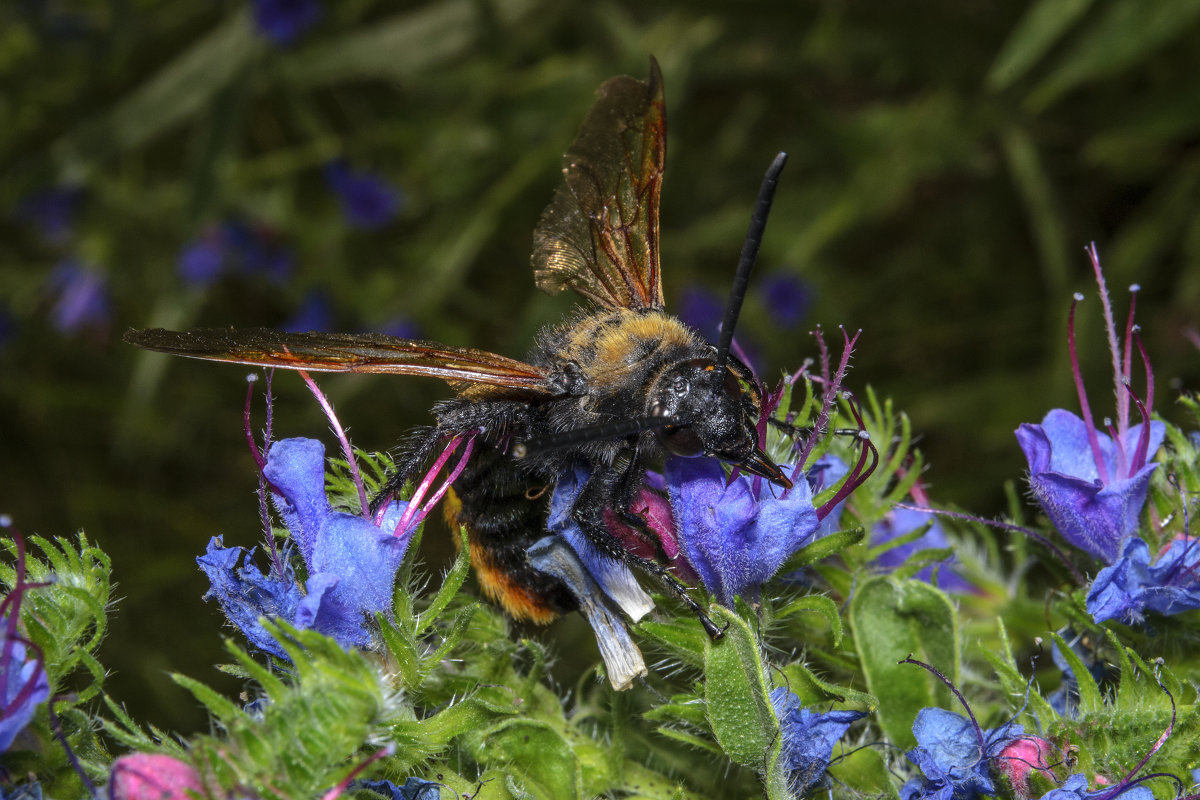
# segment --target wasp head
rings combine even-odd
[[[732,368],[718,367],[712,359],[694,359],[674,365],[662,372],[655,381],[649,396],[648,414],[652,417],[670,417],[678,422],[659,428],[659,439],[668,452],[683,457],[707,456],[717,458],[789,489],[792,483],[758,446],[757,425],[761,408],[761,399],[755,386],[737,375]]]

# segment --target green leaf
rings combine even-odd
[[[715,623],[728,625],[723,639],[707,644],[705,655],[705,696],[707,717],[718,742],[730,758],[737,763],[761,769],[765,766],[768,749],[778,738],[779,725],[768,696],[768,689],[756,639],[745,620],[714,604],[709,608]]]
[[[455,562],[443,578],[442,585],[425,611],[420,614],[416,622],[415,631],[417,635],[426,632],[439,617],[460,589],[469,571],[470,561],[467,532],[465,526],[459,529],[459,547]]]
[[[489,766],[502,767],[519,779],[524,789],[535,797],[551,800],[567,800],[583,796],[582,777],[578,760],[567,741],[549,723],[527,719],[518,719],[503,722],[486,733],[481,747],[474,753],[478,761]]]
[[[636,630],[689,666],[700,668],[703,664],[708,637],[693,619],[677,619],[666,621],[647,620],[637,624]]]
[[[1129,69],[1172,40],[1194,30],[1194,22],[1200,14],[1200,0],[1160,0],[1156,2],[1141,0],[1108,0],[1092,24],[1080,34],[1072,48],[1055,69],[1029,96],[1028,105],[1035,111],[1043,110],[1067,92],[1081,84]]]
[[[1057,645],[1063,658],[1067,661],[1077,681],[1079,692],[1079,714],[1084,715],[1103,711],[1104,705],[1100,691],[1090,671],[1073,649],[1065,642],[1059,634],[1051,632],[1050,636]]]
[[[783,618],[803,613],[815,613],[823,616],[830,626],[833,637],[833,647],[838,647],[843,639],[844,631],[840,615],[837,605],[827,596],[814,594],[794,599],[778,610],[776,617]]]
[[[821,678],[809,669],[805,664],[795,662],[780,669],[790,690],[799,696],[803,705],[812,705],[833,700],[837,702],[860,705],[873,712],[879,705],[879,701],[870,694],[832,683]]]
[[[1000,91],[1021,79],[1063,36],[1068,30],[1092,4],[1092,0],[1040,0],[1030,6],[1020,21],[1011,33],[993,62],[985,82],[991,91]]]
[[[779,571],[782,574],[814,564],[851,546],[860,543],[865,537],[866,533],[864,527],[847,530],[842,530],[816,540],[802,548],[790,557]]]
[[[906,749],[916,745],[910,728],[920,708],[942,704],[948,696],[941,682],[918,667],[898,663],[910,654],[936,668],[950,680],[957,683],[960,664],[957,615],[950,599],[937,589],[921,581],[897,581],[888,576],[878,576],[861,583],[851,601],[848,618],[869,690],[879,701],[877,718],[887,737],[898,747]]]

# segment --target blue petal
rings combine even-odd
[[[8,661],[0,663],[0,709],[4,712],[0,717],[0,753],[6,752],[17,736],[31,721],[39,705],[48,699],[50,690],[47,674],[41,661],[37,659],[26,660],[27,650],[23,642],[16,640],[10,640],[1,646],[7,650]],[[19,695],[28,689],[29,693],[20,704],[15,703]]]
[[[1194,539],[1174,541],[1164,554],[1151,567],[1149,547],[1142,539],[1134,537],[1127,542],[1121,558],[1098,574],[1087,597],[1087,608],[1097,623],[1114,618],[1132,624],[1141,623],[1146,611],[1169,615],[1200,608],[1200,582],[1197,578],[1197,569],[1200,565],[1200,542]]]
[[[310,576],[325,574],[335,577],[338,582],[336,592],[339,602],[359,613],[390,612],[396,572],[401,564],[411,539],[410,535],[393,536],[393,531],[406,509],[406,503],[391,503],[378,527],[363,517],[340,512],[330,513],[324,518],[308,564]]]
[[[865,712],[853,711],[837,711],[818,713],[801,707],[800,698],[785,687],[778,687],[769,693],[772,705],[779,720],[782,738],[781,765],[789,772],[788,788],[798,796],[804,794],[822,778],[829,765],[834,747],[852,723],[866,716]]]
[[[779,490],[762,480],[758,496],[753,496],[753,480],[742,475],[728,482],[719,461],[705,458],[672,458],[666,463],[666,478],[681,546],[707,588],[723,604],[731,608],[735,595],[754,599],[761,586],[775,574],[789,556],[813,538],[819,524],[807,481],[798,481],[794,488],[778,497],[772,493]]]
[[[564,538],[571,546],[591,577],[606,595],[611,599],[635,622],[655,607],[653,601],[640,585],[626,563],[598,550],[582,531],[570,513],[587,478],[587,469],[577,465],[562,472],[551,499],[548,521],[548,529]]]
[[[240,547],[224,548],[221,537],[213,537],[208,545],[206,554],[195,559],[210,581],[210,588],[204,597],[217,599],[227,617],[255,647],[282,658],[287,658],[287,654],[259,623],[259,618],[264,617],[294,622],[296,611],[302,599],[290,566],[285,566],[283,576],[269,577],[261,572],[253,563],[252,554]]]
[[[388,780],[366,781],[357,781],[355,785],[378,793],[391,800],[440,800],[440,784],[413,776],[407,779],[402,787]]]
[[[1082,774],[1074,774],[1069,777],[1058,787],[1046,793],[1040,800],[1083,800],[1088,793],[1086,776]]]
[[[306,583],[306,594],[297,607],[293,623],[297,628],[314,630],[335,639],[344,648],[369,646],[372,636],[364,625],[364,617],[361,610],[347,604],[338,596],[337,589],[342,583],[335,575],[318,574],[310,577]]]
[[[325,447],[320,441],[306,438],[290,438],[277,441],[270,447],[263,473],[266,478],[282,495],[272,493],[272,500],[295,541],[306,564],[311,564],[313,548],[325,519],[331,512],[325,492]]]
[[[1085,423],[1073,413],[1055,408],[1046,415],[1041,425],[1022,424],[1016,431],[1017,439],[1029,463],[1033,493],[1058,530],[1069,542],[1109,564],[1115,561],[1125,540],[1136,532],[1147,495],[1150,477],[1156,465],[1148,463],[1132,474],[1118,474],[1115,448],[1109,435],[1097,432],[1097,441],[1109,480],[1101,481]],[[1157,421],[1151,423],[1146,458],[1153,456],[1163,441],[1165,426]],[[1127,431],[1123,442],[1128,458],[1135,456],[1143,425],[1134,425]]]
[[[906,754],[910,761],[921,769],[927,781],[919,785],[912,796],[924,798],[954,798],[961,800],[978,796],[995,794],[996,788],[990,773],[990,756],[1023,733],[1021,726],[1014,724],[983,732],[984,742],[981,747],[979,735],[970,720],[963,716],[940,708],[921,708],[913,725],[913,732],[919,745]]]
[[[402,193],[381,177],[363,172],[355,172],[348,169],[344,162],[336,161],[326,165],[327,182],[340,198],[344,217],[351,225],[366,229],[375,229],[387,224],[398,214],[402,201]]]
[[[927,530],[917,539],[884,551],[875,560],[881,567],[894,568],[901,565],[910,557],[921,550],[950,548],[950,543],[936,516],[932,514],[908,508],[894,508],[872,530],[870,545],[878,546],[928,525]],[[965,592],[974,589],[973,585],[949,568],[956,560],[952,556],[942,561],[937,574],[937,586],[942,589]],[[930,565],[917,572],[914,577],[925,582],[932,582],[934,565]]]

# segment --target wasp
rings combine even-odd
[[[713,639],[722,632],[659,561],[632,554],[615,534],[605,516],[608,510],[633,529],[650,535],[645,521],[629,510],[650,468],[667,455],[716,458],[788,489],[792,483],[758,444],[762,394],[752,370],[731,352],[732,336],[785,154],[779,153],[764,179],[738,266],[719,341],[715,345],[664,309],[659,260],[659,211],[666,152],[666,123],[661,71],[652,58],[649,79],[620,76],[604,82],[563,162],[564,180],[535,228],[532,264],[536,285],[550,294],[572,289],[587,302],[560,324],[542,329],[523,361],[476,349],[374,334],[287,333],[269,329],[129,330],[124,340],[141,348],[194,358],[297,370],[431,376],[448,382],[455,395],[433,406],[434,424],[411,431],[380,500],[392,496],[424,467],[449,440],[474,437],[473,455],[445,500],[444,514],[455,530],[465,526],[473,569],[484,594],[517,620],[545,623],[580,606],[563,581],[530,565],[527,549],[546,534],[549,496],[565,470],[580,469],[587,476],[569,513],[598,552],[658,578],[695,612]]]

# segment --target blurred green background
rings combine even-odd
[[[1025,468],[1011,431],[1056,406],[1076,408],[1066,357],[1065,318],[1072,291],[1089,292],[1080,317],[1080,350],[1098,417],[1111,412],[1112,382],[1084,245],[1096,241],[1121,315],[1130,282],[1140,282],[1139,317],[1154,364],[1159,411],[1171,418],[1174,394],[1200,385],[1200,202],[1200,0],[1042,0],[1038,2],[561,2],[530,0],[183,2],[179,0],[24,0],[0,9],[0,503],[26,534],[67,535],[80,526],[113,555],[121,600],[103,653],[113,695],[143,719],[186,731],[205,723],[193,701],[165,677],[171,670],[218,682],[220,612],[200,601],[207,585],[193,562],[212,534],[246,546],[258,540],[254,474],[241,429],[245,369],[149,356],[119,341],[128,326],[269,325],[400,331],[520,357],[539,326],[558,320],[571,301],[536,293],[527,264],[532,230],[560,177],[560,160],[602,80],[622,72],[644,78],[651,53],[664,70],[670,131],[662,214],[663,279],[670,308],[690,308],[726,291],[762,172],[777,149],[791,153],[760,257],[756,286],[802,281],[791,316],[752,291],[738,332],[766,375],[814,355],[811,327],[864,329],[848,383],[893,396],[922,436],[932,499],[989,514],[1004,510],[1003,484]],[[322,380],[358,447],[384,450],[448,391],[436,381],[348,376]],[[276,435],[328,436],[326,423],[294,374],[277,375]],[[338,159],[382,196],[373,225],[347,218],[327,164]]]

